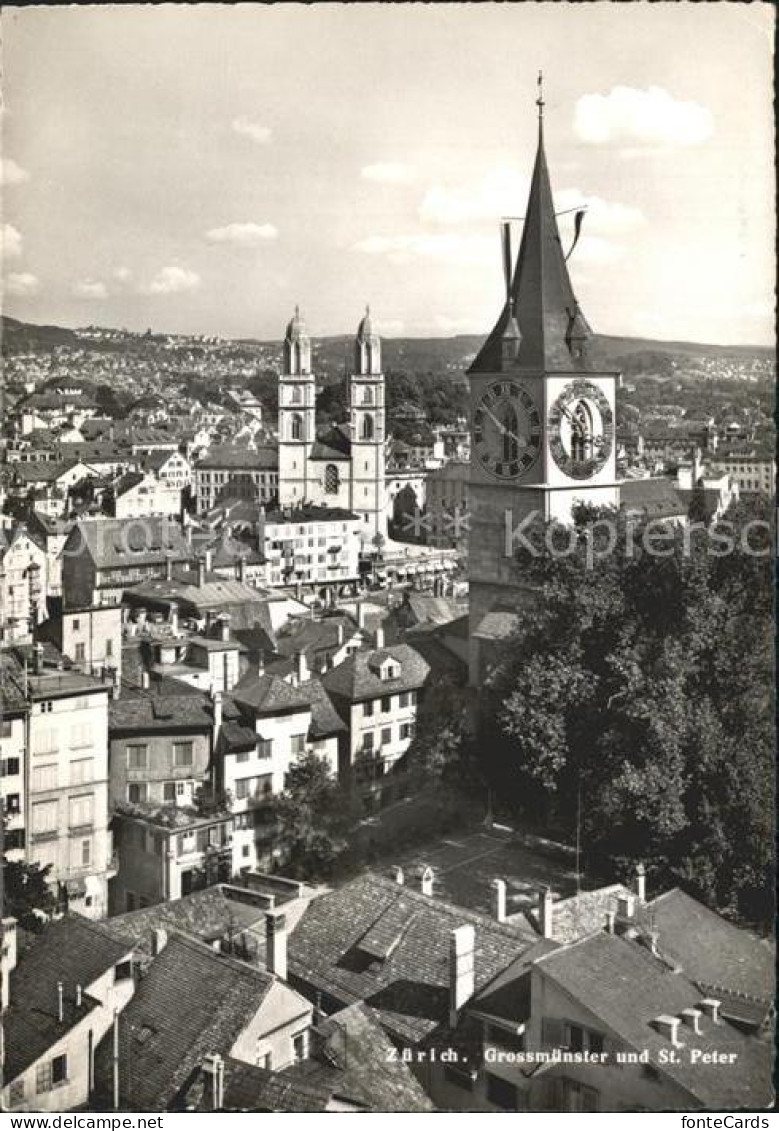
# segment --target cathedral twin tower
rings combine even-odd
[[[282,507],[325,506],[350,511],[359,516],[368,538],[386,534],[385,443],[385,387],[381,364],[381,341],[374,331],[368,309],[360,324],[355,338],[354,370],[348,382],[349,425],[335,425],[317,433],[315,419],[316,382],[311,365],[311,345],[305,324],[297,309],[287,327],[283,350],[283,370],[279,383],[278,439],[279,443],[279,502]]]

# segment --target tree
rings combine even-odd
[[[702,479],[698,479],[693,486],[690,501],[688,508],[688,518],[691,523],[699,523],[708,524],[709,518],[708,507],[707,509],[704,485]]]
[[[444,676],[427,689],[418,709],[415,734],[406,756],[409,772],[422,783],[451,782],[459,788],[472,783],[474,767],[469,760],[470,748],[467,738],[466,708],[463,688]]]
[[[693,893],[719,907],[734,907],[753,919],[771,912],[765,894],[771,881],[773,812],[773,641],[771,529],[766,512],[736,508],[710,530],[680,530],[653,524],[638,527],[619,514],[580,508],[573,533],[556,531],[569,552],[553,555],[554,528],[537,527],[530,541],[538,553],[523,546],[515,560],[520,582],[536,598],[488,681],[480,726],[480,743],[493,786],[516,812],[539,818],[572,838],[577,828],[591,861],[608,859],[619,868],[643,859],[661,883],[683,882]]]
[[[56,900],[48,879],[51,868],[51,864],[41,869],[40,865],[8,860],[4,855],[3,862],[3,915],[14,917],[23,928],[32,931],[40,930],[42,923],[41,912],[45,917],[55,909]]]
[[[276,829],[276,840],[284,858],[284,871],[303,879],[329,878],[349,847],[350,837],[362,813],[360,801],[334,778],[325,759],[309,752],[299,758],[291,767],[287,775],[284,792],[272,799],[270,809]]]

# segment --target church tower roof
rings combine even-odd
[[[518,258],[511,282],[510,298],[493,330],[470,368],[470,373],[501,371],[501,343],[513,315],[517,321],[521,337],[516,364],[521,367],[546,371],[579,369],[585,366],[585,352],[580,345],[592,333],[577,303],[570,280],[557,224],[543,138],[543,100],[539,97],[539,122],[538,145]]]
[[[300,313],[298,305],[296,306],[294,315],[288,324],[285,335],[287,340],[293,341],[307,336],[307,328],[304,320]]]

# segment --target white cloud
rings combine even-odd
[[[408,183],[414,180],[416,176],[416,169],[412,166],[401,163],[386,162],[384,163],[377,163],[366,166],[361,169],[361,178],[368,180],[387,183]]]
[[[34,295],[39,290],[39,279],[33,274],[24,272],[22,273],[13,273],[8,276],[5,281],[5,289],[8,294],[23,297]]]
[[[629,142],[652,146],[662,145],[673,146],[697,145],[707,140],[714,131],[713,116],[707,108],[695,102],[678,100],[662,88],[654,86],[644,89],[616,86],[607,95],[589,94],[580,97],[576,104],[574,116],[574,130],[581,140],[594,144]]]
[[[84,280],[75,284],[73,288],[74,294],[79,297],[91,299],[103,299],[107,297],[108,293],[106,286],[102,281]]]
[[[29,180],[29,173],[18,165],[15,161],[9,158],[0,159],[0,184],[7,185],[18,184]]]
[[[22,235],[12,224],[3,224],[0,230],[0,258],[5,259],[18,257],[22,251]]]
[[[146,293],[153,294],[167,294],[180,293],[192,290],[199,286],[201,281],[198,274],[186,268],[174,265],[169,265],[160,270],[146,289]]]
[[[575,254],[576,263],[610,264],[618,261],[625,255],[625,249],[612,241],[595,235],[588,235],[583,233],[581,239],[577,244]]]
[[[507,168],[497,168],[487,172],[479,183],[468,185],[434,184],[427,190],[419,209],[419,216],[423,222],[439,224],[457,224],[478,220],[497,220],[500,216],[514,214],[526,204],[529,187],[528,179],[515,170]]]
[[[205,233],[205,238],[214,243],[226,243],[244,247],[251,247],[278,238],[278,231],[274,225],[269,223],[258,224],[251,222],[235,222],[222,227],[211,229]]]
[[[126,283],[132,278],[132,273],[130,269],[124,266],[119,266],[113,270],[112,275],[115,280],[121,283]]]
[[[416,258],[433,258],[452,262],[483,263],[493,242],[480,236],[463,236],[453,233],[437,233],[388,236],[369,236],[353,244],[353,250],[366,254],[386,256],[389,262],[397,264],[409,262]]]
[[[251,120],[244,116],[240,116],[232,121],[232,128],[234,132],[247,137],[258,144],[265,144],[269,142],[273,133],[270,128],[259,123]]]

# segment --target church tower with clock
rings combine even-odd
[[[469,501],[470,676],[473,684],[480,680],[482,656],[490,641],[505,635],[532,596],[522,588],[512,557],[517,528],[532,515],[567,524],[577,502],[616,507],[620,501],[615,466],[614,422],[617,373],[601,371],[590,361],[589,344],[592,332],[575,298],[560,238],[544,148],[542,99],[539,95],[539,138],[517,263],[511,256],[508,225],[503,225],[506,300],[496,324],[468,371],[471,397],[472,438]]]

